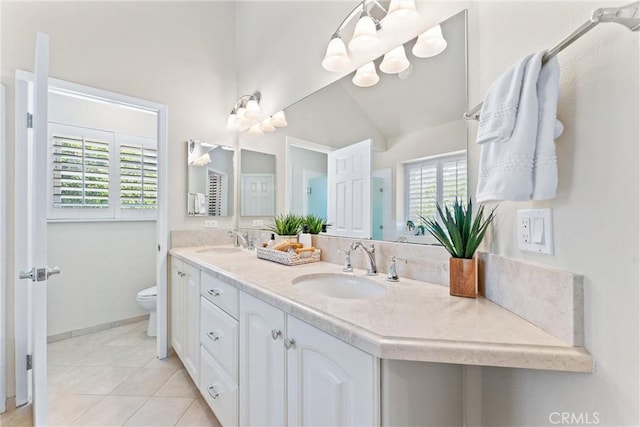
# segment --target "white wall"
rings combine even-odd
[[[59,266],[63,273],[49,282],[48,302],[48,336],[145,314],[136,303],[136,295],[139,290],[155,285],[155,222],[139,222],[75,223],[53,223],[48,225],[48,253],[49,265]]]
[[[582,274],[585,278],[585,344],[596,360],[595,374],[568,374],[506,369],[483,368],[483,412],[485,425],[498,426],[527,425],[549,425],[549,414],[554,411],[592,414],[598,411],[600,426],[638,425],[639,377],[638,365],[639,309],[638,247],[639,203],[638,169],[639,163],[639,109],[638,34],[616,24],[602,24],[560,54],[561,94],[558,114],[565,127],[564,133],[557,141],[559,184],[557,197],[552,201],[533,203],[501,203],[493,235],[492,252],[557,267]],[[573,2],[479,2],[471,5],[469,19],[470,107],[474,106],[494,79],[526,54],[551,47],[589,18],[593,9],[612,4]],[[553,215],[555,255],[549,256],[519,252],[515,238],[516,209],[551,207]],[[479,148],[471,142],[469,149],[471,189],[475,188]],[[470,142],[475,140],[476,123],[469,125]]]
[[[171,229],[203,228],[203,220],[186,216],[186,171],[187,157],[186,142],[189,138],[235,145],[236,137],[224,129],[229,110],[236,100],[234,39],[235,27],[235,5],[231,2],[2,2],[1,26],[2,81],[7,87],[7,188],[13,188],[14,165],[14,69],[32,70],[36,31],[48,32],[51,37],[51,76],[56,78],[157,102],[168,106],[169,130],[169,225]],[[7,328],[8,334],[8,390],[11,397],[14,390],[13,365],[13,258],[10,253],[7,260],[8,296]],[[14,207],[13,192],[9,190],[7,212],[7,248],[13,248]],[[220,219],[219,227],[228,227],[233,219]]]

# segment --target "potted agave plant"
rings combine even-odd
[[[477,294],[477,264],[474,255],[483,239],[489,225],[495,217],[495,207],[484,220],[484,206],[480,206],[474,220],[471,199],[469,199],[466,209],[456,198],[452,211],[446,205],[444,211],[438,203],[437,208],[439,220],[419,217],[424,223],[428,232],[442,244],[451,255],[450,264],[450,295],[475,298]]]
[[[325,223],[325,219],[319,216],[312,214],[308,214],[304,219],[303,227],[306,227],[308,233],[313,234],[319,234],[322,230],[323,226]]]

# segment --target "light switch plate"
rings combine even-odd
[[[264,221],[263,220],[255,219],[252,222],[252,226],[255,227],[262,227],[264,225]]]
[[[518,241],[519,250],[547,254],[553,254],[553,241],[551,209],[546,209],[530,209],[517,211],[517,229],[516,234]]]
[[[218,226],[218,221],[216,220],[205,220],[204,226],[206,227],[204,228],[217,228]]]

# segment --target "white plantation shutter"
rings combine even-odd
[[[157,202],[157,142],[152,139],[128,136],[111,132],[49,122],[49,143],[50,175],[48,218],[54,220],[138,219],[155,218]]]
[[[74,137],[55,135],[53,139],[53,207],[58,208],[95,208],[102,209],[109,208],[110,164],[109,141],[94,140],[82,137]]]
[[[157,204],[157,150],[154,148],[148,148],[141,144],[126,144],[122,143],[119,148],[120,170],[120,208],[132,210],[152,210],[156,208]]]
[[[209,170],[208,175],[208,215],[218,216],[222,215],[222,176]]]
[[[408,215],[407,219],[412,221],[417,225],[421,223],[419,215],[428,218],[436,217],[436,202],[440,204],[452,205],[456,197],[460,200],[467,201],[467,178],[466,153],[457,153],[457,154],[433,158],[414,163],[407,164],[405,169],[406,177],[406,211]]]

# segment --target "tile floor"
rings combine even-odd
[[[176,355],[160,361],[155,356],[155,339],[146,336],[146,322],[140,322],[49,344],[48,348],[49,366],[49,397],[48,426],[220,426]],[[0,426],[32,426],[31,407],[25,406],[4,414],[0,417]]]

